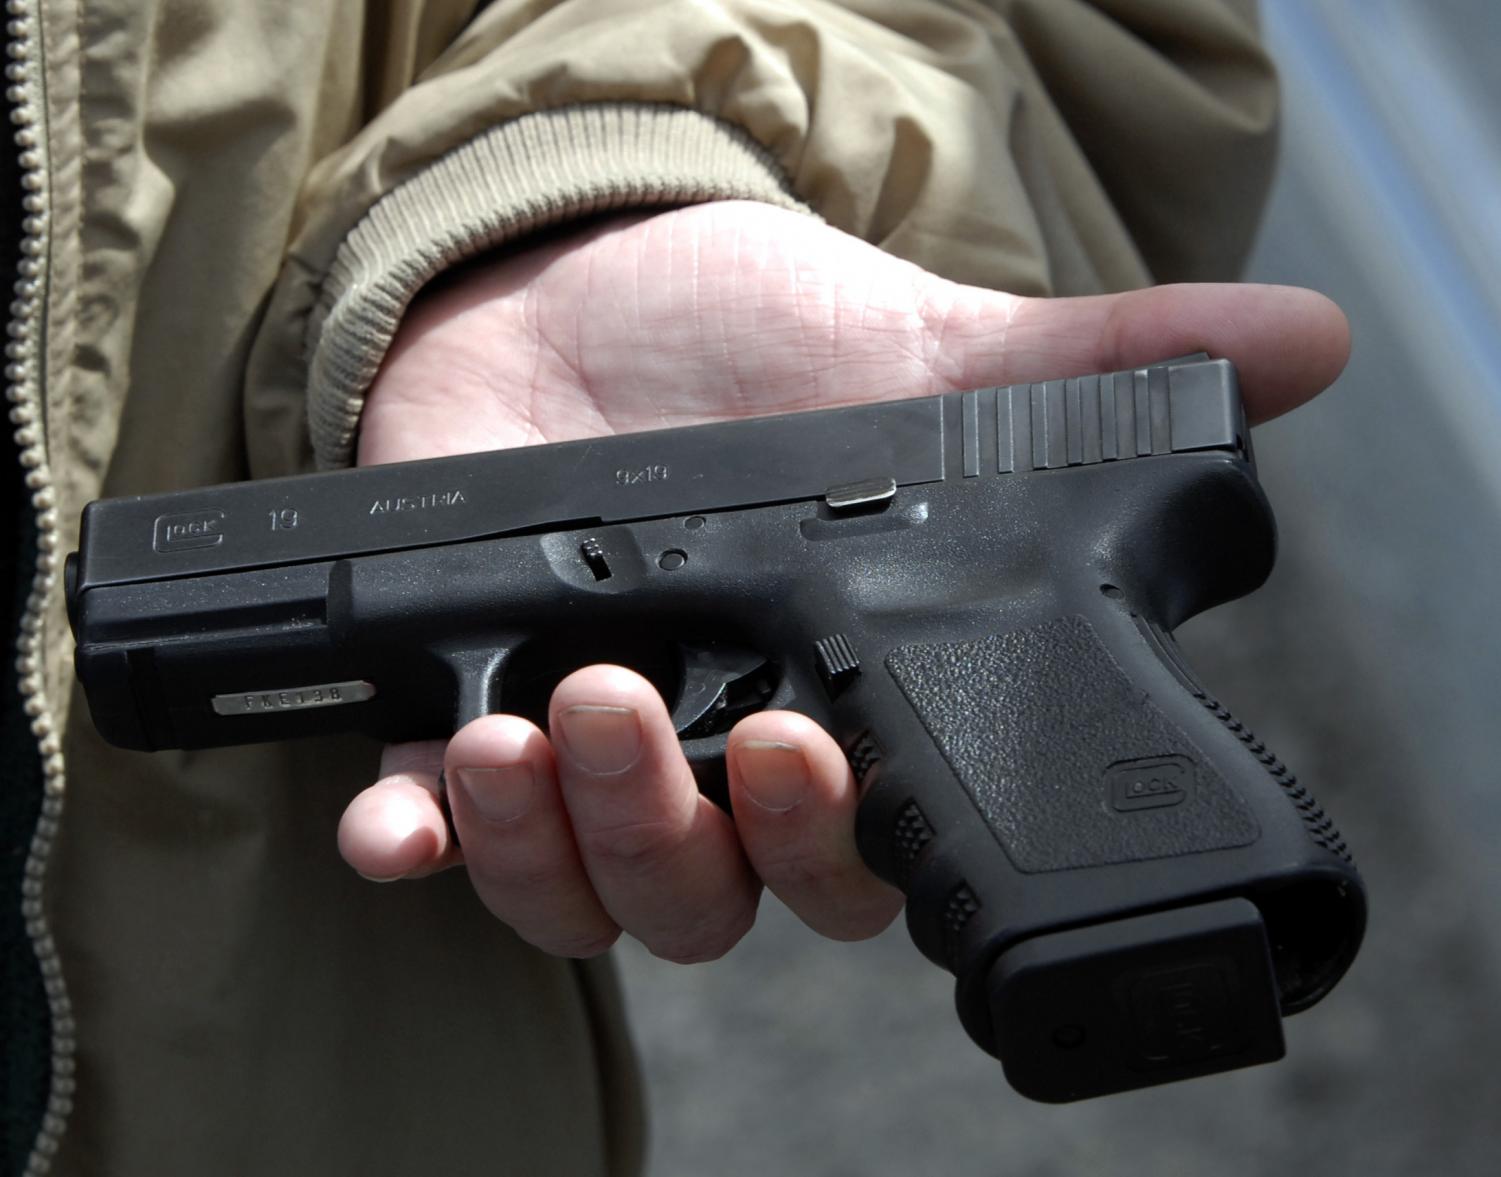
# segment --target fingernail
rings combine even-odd
[[[639,717],[633,709],[620,707],[579,705],[565,709],[558,717],[567,753],[577,766],[594,775],[612,775],[621,773],[632,767],[641,756],[642,734]]]
[[[803,752],[794,745],[773,741],[748,740],[739,745],[736,761],[742,787],[749,798],[761,808],[774,812],[786,812],[798,805],[808,791],[809,771]]]
[[[530,808],[535,790],[536,780],[531,764],[525,761],[506,765],[455,769],[453,774],[471,804],[488,822],[509,823],[521,818]]]

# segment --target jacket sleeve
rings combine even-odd
[[[801,209],[951,279],[1030,294],[1083,293],[1230,274],[1243,258],[1266,187],[1275,129],[1276,89],[1249,0],[559,0],[492,0],[442,48],[406,34],[402,60],[367,63],[373,117],[311,170],[301,194],[296,236],[252,351],[245,408],[254,474],[282,473],[307,465],[307,434],[319,465],[348,463],[366,390],[413,294],[444,267],[540,230],[611,209],[665,207],[713,199],[755,199]]]

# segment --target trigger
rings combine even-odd
[[[775,673],[770,663],[755,652],[738,647],[716,643],[680,644],[683,669],[680,692],[671,717],[676,732],[680,739],[695,739],[724,732],[742,716],[761,709],[774,694]]]

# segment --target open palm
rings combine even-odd
[[[1305,290],[1247,286],[1180,286],[1080,299],[1032,299],[952,284],[807,217],[762,205],[728,202],[607,221],[511,255],[484,259],[450,276],[411,308],[366,403],[357,456],[364,465],[1040,379],[1127,366],[1201,349],[1236,360],[1252,419],[1274,416],[1315,394],[1336,376],[1348,351],[1345,323],[1333,304]],[[452,740],[388,747],[380,780],[352,803],[340,828],[341,851],[356,869],[374,878],[413,877],[463,860],[484,903],[526,939],[554,953],[590,956],[627,930],[664,958],[688,961],[719,956],[749,928],[763,882],[815,929],[843,939],[875,934],[899,910],[900,896],[865,871],[853,843],[854,784],[838,746],[810,720],[788,712],[751,715],[732,732],[727,757],[734,822],[698,794],[661,699],[646,681],[620,667],[590,667],[568,677],[553,694],[547,733],[516,717],[494,716],[471,723]],[[463,850],[454,843],[437,799],[441,772]]]

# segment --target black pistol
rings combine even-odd
[[[611,660],[637,669],[659,688],[705,789],[722,782],[726,734],[738,717],[760,708],[793,708],[819,721],[842,743],[861,788],[856,839],[870,868],[905,892],[910,933],[924,955],[955,973],[961,1022],[1027,1097],[1068,1101],[1274,1060],[1283,1054],[1281,1018],[1318,1002],[1351,964],[1365,927],[1365,893],[1343,839],[1295,776],[1194,678],[1170,634],[1186,618],[1257,588],[1274,564],[1275,521],[1257,480],[1232,364],[1195,356],[1117,373],[100,502],[86,508],[79,551],[65,565],[78,671],[96,727],[114,745],[141,750],[222,746],[353,729],[390,742],[444,737],[479,715],[506,711],[542,720],[552,686],[579,665]]]

